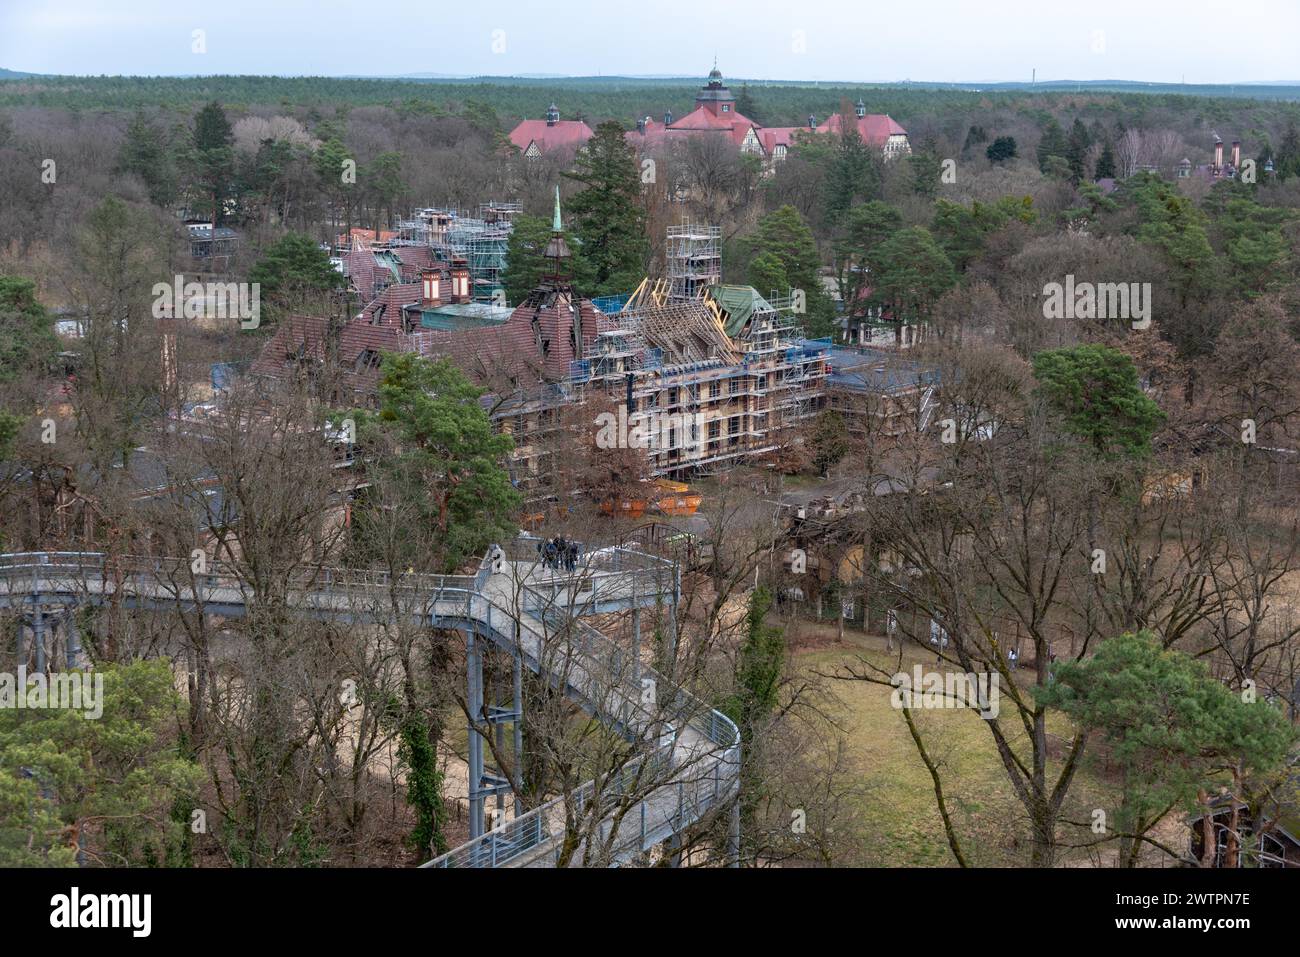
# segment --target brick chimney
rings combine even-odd
[[[1216,137],[1214,148],[1214,165],[1216,169],[1223,168],[1223,144],[1222,140]]]
[[[460,258],[453,260],[450,273],[451,289],[450,303],[455,304],[463,304],[471,301],[469,268],[466,259]]]
[[[421,271],[422,287],[422,306],[431,307],[441,305],[443,293],[441,279],[441,272],[436,269],[426,269]]]
[[[1234,140],[1232,143],[1232,164],[1234,169],[1240,168],[1241,150],[1241,144],[1239,140]]]

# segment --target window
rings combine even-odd
[[[709,396],[712,400],[721,396],[721,381],[716,380],[711,382],[709,388]]]
[[[722,112],[727,113],[725,112],[730,112],[730,104],[722,104]]]

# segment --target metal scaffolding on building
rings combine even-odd
[[[469,216],[454,208],[430,207],[416,210],[410,218],[399,221],[396,245],[424,245],[439,251],[443,260],[464,258],[469,266],[472,296],[475,301],[493,302],[504,289],[503,281],[508,243],[515,217],[523,211],[519,203],[488,202],[479,205],[476,216]]]
[[[685,223],[668,227],[666,257],[670,299],[688,300],[700,297],[707,288],[722,281],[720,226]]]

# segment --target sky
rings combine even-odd
[[[920,81],[977,83],[1050,79],[1218,83],[1300,81],[1300,0],[1260,0],[1240,5],[1204,0],[887,0],[453,0],[382,0],[376,3],[327,0],[0,0],[0,68],[38,73],[149,75],[236,74],[317,75],[644,75],[703,76],[716,62],[727,78],[868,82]]]

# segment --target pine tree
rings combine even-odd
[[[1017,144],[1015,138],[1008,136],[1001,136],[994,140],[986,150],[986,157],[993,163],[1003,162],[1017,157]]]
[[[1036,156],[1040,170],[1046,175],[1051,167],[1049,160],[1053,156],[1065,159],[1068,152],[1068,141],[1059,124],[1053,117],[1048,122],[1044,129],[1036,150]]]
[[[793,205],[785,205],[763,217],[753,235],[747,238],[746,244],[753,252],[750,269],[751,278],[761,294],[766,295],[771,291],[797,290],[802,292],[806,306],[804,321],[805,332],[814,338],[829,335],[833,332],[833,306],[822,290],[819,274],[820,257],[811,231]]]
[[[196,115],[193,130],[192,147],[189,153],[189,164],[196,185],[209,199],[213,225],[219,225],[224,220],[226,200],[232,197],[235,178],[235,165],[232,128],[220,103],[213,101],[204,106]]]
[[[129,123],[118,163],[119,171],[137,175],[145,183],[150,199],[156,205],[167,207],[175,200],[177,189],[176,175],[172,155],[162,131],[141,112],[137,112]]]
[[[634,152],[624,139],[624,131],[616,121],[599,124],[593,136],[575,158],[574,169],[562,175],[584,185],[582,189],[567,202],[567,210],[574,224],[582,255],[592,270],[592,295],[610,295],[631,291],[646,273],[649,253],[645,212],[641,204],[639,169]]]
[[[1076,118],[1072,126],[1066,146],[1066,158],[1069,164],[1072,182],[1077,185],[1086,175],[1086,160],[1088,151],[1092,144],[1092,140],[1086,128],[1080,119]]]
[[[742,85],[735,102],[735,111],[741,115],[756,122],[760,120],[757,107],[746,82]]]
[[[911,227],[897,232],[879,246],[876,255],[879,263],[874,272],[873,301],[891,309],[897,319],[925,319],[935,301],[957,283],[957,275],[952,263],[935,241],[929,231],[921,227]]]
[[[532,290],[536,288],[548,270],[544,252],[553,232],[551,223],[542,217],[520,216],[515,219],[507,246],[504,285],[508,303],[516,305],[524,301]],[[582,249],[576,238],[566,230],[562,234],[571,253],[567,265],[569,280],[580,293],[586,294],[593,288],[591,270],[582,253]]]
[[[1098,158],[1094,171],[1094,180],[1109,179],[1114,179],[1116,175],[1115,158],[1110,142],[1106,142]]]

